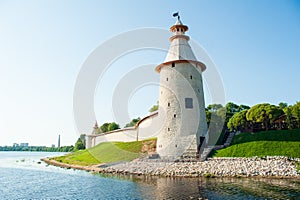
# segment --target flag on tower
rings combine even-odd
[[[179,12],[175,12],[177,13],[173,13],[173,17],[178,17],[179,16]]]

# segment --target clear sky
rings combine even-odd
[[[0,145],[11,145],[15,142],[28,142],[32,145],[46,145],[57,144],[58,134],[61,134],[61,145],[68,145],[74,144],[79,135],[74,122],[73,111],[73,92],[77,76],[84,62],[92,51],[102,43],[118,34],[138,28],[153,27],[168,29],[175,21],[171,13],[179,11],[183,22],[189,26],[188,35],[202,46],[213,60],[222,78],[226,94],[226,101],[230,101],[240,104],[252,105],[264,102],[275,104],[282,102],[293,104],[300,99],[299,91],[300,79],[300,1],[286,0],[263,1],[259,0],[193,1],[160,1],[156,0],[146,1],[96,1],[87,0],[83,1],[65,0],[58,1],[46,0],[42,1],[34,0],[19,1],[13,0],[0,0]],[[117,72],[115,70],[104,77],[95,94],[95,113],[100,124],[114,120],[109,105],[111,97],[109,82]],[[128,110],[131,117],[144,116],[148,113],[148,109],[156,102],[158,94],[158,87],[143,87],[132,96],[128,106]],[[165,53],[150,52],[142,58],[138,53],[120,59],[113,64],[115,69],[123,69],[131,66],[151,63],[158,64],[163,61]],[[102,83],[106,94],[98,92]]]

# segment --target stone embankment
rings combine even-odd
[[[183,177],[196,177],[200,176],[217,177],[251,177],[255,176],[264,177],[293,177],[300,178],[300,175],[297,171],[296,162],[300,162],[300,159],[290,159],[286,157],[267,157],[261,158],[256,157],[252,158],[211,158],[203,162],[172,162],[162,161],[158,159],[139,159],[129,162],[125,162],[106,165],[100,165],[80,168],[84,170],[102,173],[119,174],[125,174],[148,175],[172,177],[170,176]],[[63,167],[67,167],[67,166],[60,166]],[[68,167],[75,168],[70,166],[69,166]],[[51,164],[56,164],[52,163],[48,163]]]

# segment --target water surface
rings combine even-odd
[[[0,199],[188,199],[193,198],[198,199],[199,197],[211,199],[300,199],[300,180],[292,179],[277,179],[216,178],[164,178],[140,176],[112,176],[96,175],[83,171],[68,169],[64,169],[48,165],[44,163],[39,163],[40,158],[50,156],[58,155],[62,153],[37,152],[0,152]]]

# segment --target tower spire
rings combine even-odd
[[[92,134],[97,134],[99,127],[97,121],[96,119],[95,124],[93,128]]]
[[[178,12],[173,14],[173,17],[178,17],[178,18],[175,24],[170,27],[170,32],[174,33],[173,34],[170,38],[171,45],[170,45],[168,53],[165,60],[162,64],[158,65],[155,70],[160,73],[161,68],[172,63],[181,63],[186,62],[193,63],[203,71],[206,69],[206,66],[201,62],[197,60],[196,56],[195,56],[191,47],[188,42],[190,38],[184,33],[188,31],[188,26],[183,24],[181,20],[180,19],[179,14]]]
[[[96,129],[100,128],[98,126],[97,119],[93,128]]]

